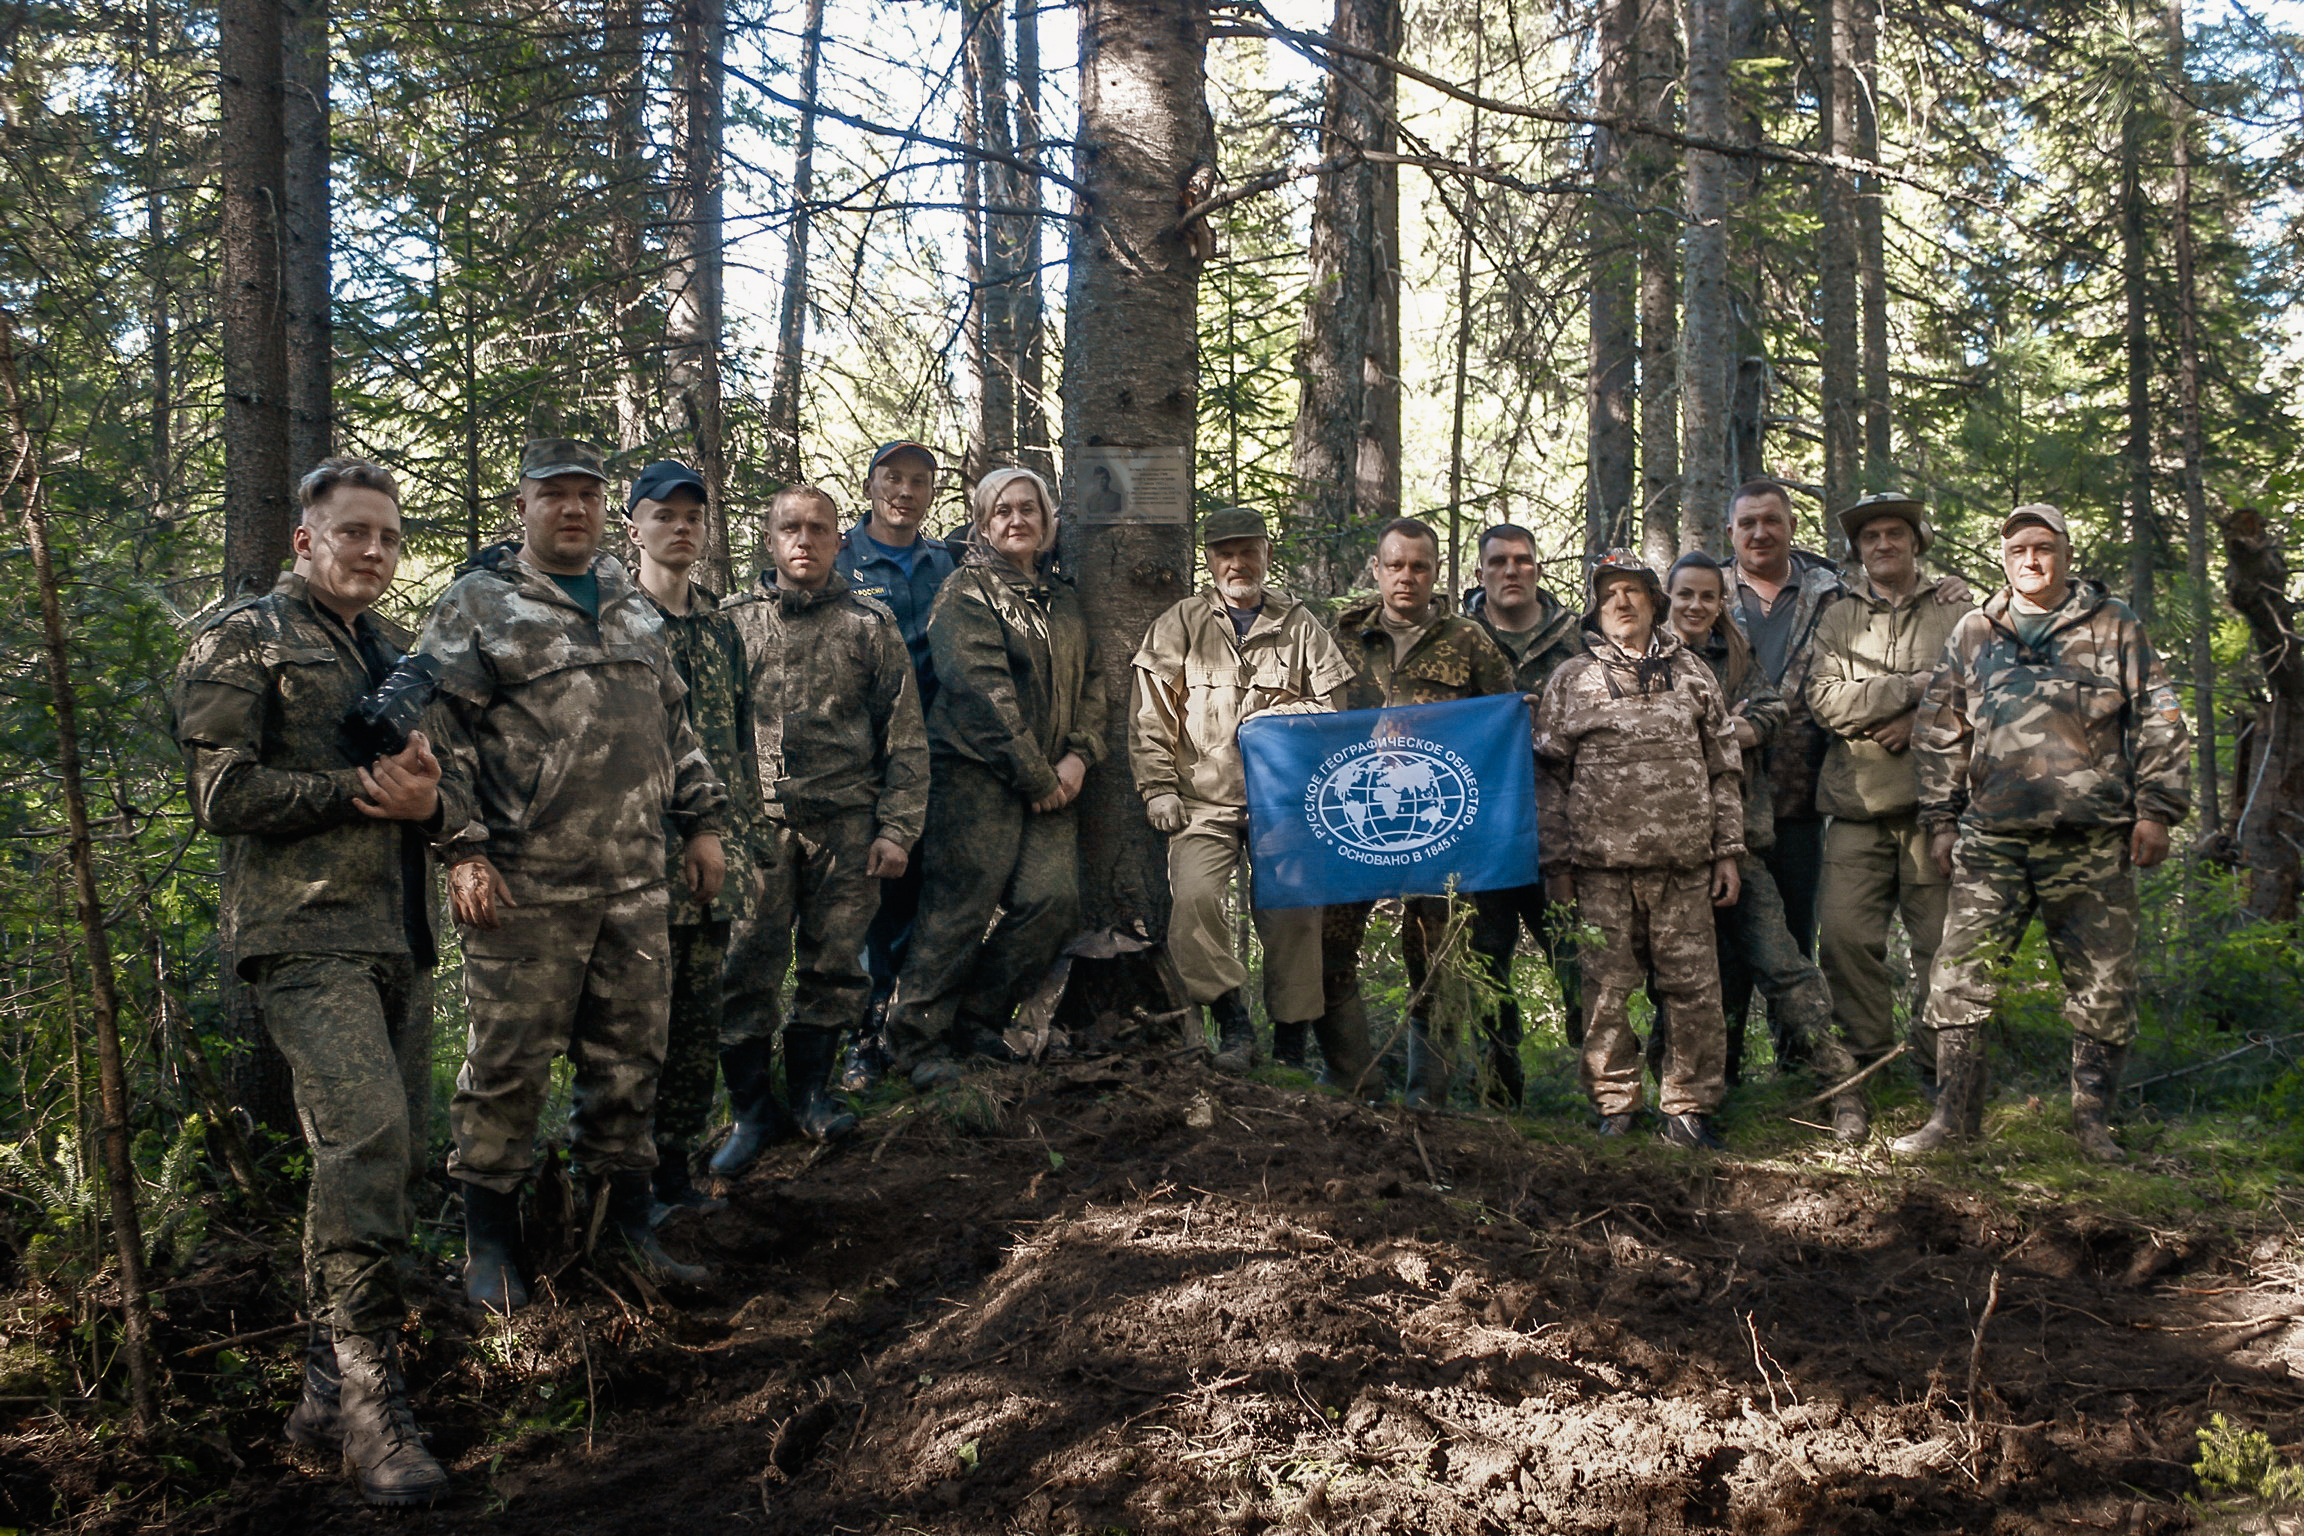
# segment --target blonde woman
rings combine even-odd
[[[974,526],[968,556],[935,598],[927,632],[939,690],[926,720],[932,762],[930,802],[921,852],[925,879],[918,922],[899,982],[889,1030],[897,1066],[922,1090],[952,1080],[973,1040],[1003,1032],[1016,1005],[1053,961],[1076,925],[1079,901],[1074,805],[1087,772],[1103,755],[1107,705],[1086,620],[1073,587],[1045,569],[1056,532],[1054,500],[1044,480],[1027,469],[1003,468],[984,475],[971,498]]]

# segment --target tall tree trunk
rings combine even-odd
[[[291,475],[300,476],[334,451],[332,341],[331,134],[328,0],[286,0],[282,3],[286,214],[282,280],[288,399],[288,462]]]
[[[1017,215],[1019,280],[1014,311],[1019,462],[1047,476],[1053,474],[1045,384],[1045,343],[1043,263],[1043,190],[1038,175],[1019,175],[1016,180],[1024,213]],[[1016,93],[1016,146],[1021,158],[1038,167],[1045,152],[1037,0],[1016,0],[1014,66]]]
[[[2259,918],[2291,924],[2297,918],[2299,887],[2304,881],[2295,829],[2304,828],[2304,648],[2296,645],[2296,604],[2289,598],[2289,564],[2260,512],[2242,506],[2227,521],[2223,529],[2228,600],[2248,624],[2253,648],[2271,696],[2268,711],[2260,717],[2249,765],[2235,786],[2236,820],[2233,832],[2249,875],[2249,911]]]
[[[2152,445],[2151,401],[2152,351],[2146,265],[2148,211],[2142,170],[2143,138],[2147,128],[2143,105],[2132,101],[2123,113],[2119,158],[2120,244],[2123,301],[2127,431],[2122,455],[2127,473],[2128,571],[2129,601],[2139,618],[2148,623],[2154,618],[2154,562],[2157,531],[2152,505],[2151,461]]]
[[[675,167],[668,221],[673,248],[667,261],[667,382],[672,413],[689,439],[695,468],[708,487],[706,550],[701,562],[707,583],[728,591],[731,565],[727,523],[721,372],[723,324],[723,66],[726,32],[724,0],[679,0],[674,9],[675,81],[673,92],[673,146]]]
[[[1632,201],[1623,139],[1603,126],[1592,136],[1593,182],[1605,194],[1586,200],[1586,230],[1592,268],[1587,379],[1588,437],[1585,547],[1588,556],[1633,541],[1635,443],[1633,418],[1637,354],[1634,327],[1638,274],[1633,232],[1623,206]],[[1639,0],[1602,0],[1597,37],[1596,110],[1603,119],[1627,116],[1633,99]]]
[[[998,159],[988,159],[979,166],[987,207],[983,230],[982,285],[976,295],[982,320],[983,362],[978,401],[979,427],[986,462],[1013,462],[1017,440],[1017,341],[1014,313],[1022,244],[1015,210],[1019,205],[1016,174]],[[968,38],[975,92],[977,144],[994,156],[1011,156],[1014,138],[1009,111],[1004,9],[998,0],[971,0],[963,14],[974,16]]]
[[[1685,263],[1681,372],[1683,487],[1679,536],[1681,547],[1725,555],[1724,520],[1730,488],[1728,410],[1732,370],[1727,293],[1726,211],[1728,170],[1725,157],[1714,151],[1691,151],[1687,157]],[[1728,135],[1728,43],[1727,0],[1687,0],[1686,118],[1690,135],[1721,141]]]
[[[1307,315],[1298,360],[1300,392],[1292,445],[1292,471],[1297,485],[1299,530],[1314,539],[1316,578],[1329,593],[1345,590],[1364,552],[1364,532],[1398,515],[1400,503],[1400,428],[1397,233],[1397,166],[1360,161],[1319,179],[1312,214]],[[1396,150],[1395,78],[1388,70],[1336,56],[1329,67],[1319,151],[1324,160],[1361,152],[1389,154]],[[1399,0],[1337,0],[1332,31],[1344,44],[1390,56],[1398,52]]]
[[[1885,488],[1892,474],[1892,395],[1888,342],[1888,296],[1885,266],[1882,178],[1868,171],[1854,177],[1860,311],[1860,357],[1863,443],[1860,484],[1863,489]],[[1854,83],[1852,107],[1854,138],[1851,153],[1869,164],[1878,163],[1877,64],[1880,19],[1875,0],[1850,0]]]
[[[1463,535],[1464,432],[1468,393],[1469,358],[1473,335],[1473,250],[1479,225],[1479,183],[1468,179],[1464,187],[1459,233],[1456,305],[1458,313],[1453,355],[1446,565],[1445,599],[1453,606],[1462,580],[1461,544]],[[1474,93],[1484,90],[1484,30],[1477,12],[1472,16],[1475,33]],[[1480,147],[1481,111],[1473,106],[1465,162],[1474,165],[1482,164]]]
[[[986,167],[982,159],[971,154],[960,167],[965,305],[960,326],[963,360],[970,388],[965,450],[959,472],[964,492],[971,489],[987,470],[989,450],[987,411],[991,365],[988,355],[986,245],[983,210],[983,189]],[[966,36],[961,47],[960,142],[974,149],[983,149],[978,54],[972,42],[983,15],[982,6],[968,2],[961,7]]]
[[[1766,474],[1766,430],[1772,380],[1765,335],[1760,324],[1764,309],[1759,273],[1748,271],[1738,283],[1736,266],[1731,263],[1729,297],[1733,377],[1730,386],[1729,477],[1732,487]],[[1767,55],[1767,7],[1759,0],[1729,0],[1729,34],[1732,137],[1739,143],[1756,148],[1764,136],[1761,110],[1734,94],[1739,76],[1735,63]],[[1760,186],[1761,161],[1731,159],[1728,165],[1729,228],[1743,227],[1747,205]]]
[[[1197,287],[1203,262],[1176,219],[1188,187],[1212,165],[1215,148],[1204,88],[1208,17],[1199,0],[1082,0],[1077,176],[1084,188],[1071,227],[1062,388],[1068,508],[1080,508],[1084,457],[1101,444],[1182,450],[1187,487],[1197,418]],[[1073,523],[1065,546],[1101,657],[1100,685],[1111,703],[1115,743],[1123,737],[1131,657],[1152,619],[1190,590],[1194,545],[1188,505],[1180,522]],[[1169,899],[1164,842],[1150,827],[1118,757],[1087,777],[1080,826],[1084,926],[1117,927],[1157,939],[1165,932]]]
[[[2198,763],[2196,794],[2203,837],[2213,837],[2220,829],[2213,642],[2214,616],[2209,590],[2208,544],[2209,518],[2204,481],[2196,254],[2192,215],[2191,144],[2192,107],[2187,63],[2184,0],[2167,0],[2169,111],[2174,181],[2174,220],[2178,330],[2178,404],[2182,459],[2181,486],[2186,508],[2187,557],[2192,626],[2190,650]]]
[[[610,0],[604,8],[602,61],[610,163],[618,180],[606,219],[615,339],[613,387],[618,450],[634,450],[651,441],[647,361],[655,346],[642,323],[644,299],[644,228],[652,193],[646,152],[645,33],[641,0]]]
[[[1818,310],[1821,348],[1819,399],[1824,441],[1824,529],[1830,549],[1841,553],[1846,545],[1836,515],[1855,500],[1861,480],[1861,306],[1859,288],[1860,249],[1855,178],[1845,170],[1828,167],[1821,172],[1822,228]],[[1866,0],[1828,0],[1817,29],[1818,83],[1826,153],[1841,156],[1856,154],[1856,105],[1863,89],[1858,76],[1855,11]]]
[[[1677,556],[1681,497],[1678,381],[1679,221],[1663,211],[1678,200],[1670,183],[1676,165],[1663,140],[1642,135],[1634,152],[1634,179],[1641,203],[1651,211],[1641,216],[1639,265],[1641,514],[1638,540],[1644,559],[1661,570]],[[1639,4],[1637,110],[1643,120],[1658,127],[1673,127],[1672,104],[1679,89],[1680,61],[1673,0],[1635,0]]]
[[[768,411],[771,477],[784,484],[796,483],[803,479],[800,439],[800,400],[807,303],[806,267],[813,219],[814,161],[817,133],[817,92],[824,26],[824,0],[806,0],[799,77],[800,114],[797,128],[792,185],[793,210],[779,305],[779,318]]]
[[[145,255],[148,285],[146,323],[151,370],[148,436],[150,460],[150,517],[157,522],[172,517],[174,488],[173,402],[174,382],[172,297],[168,262],[174,242],[169,233],[162,183],[163,110],[157,65],[163,35],[159,0],[145,0],[142,58],[144,93],[144,171]]]
[[[119,1003],[103,906],[97,885],[77,730],[77,699],[70,672],[71,654],[42,498],[41,470],[13,355],[13,318],[0,313],[0,389],[4,389],[11,441],[10,463],[0,494],[21,488],[24,521],[37,587],[56,736],[59,777],[66,810],[68,846],[82,950],[89,972],[103,1120],[101,1136],[123,1315],[123,1344],[135,1429],[145,1435],[159,1425],[152,1356],[151,1312],[145,1283],[136,1176],[132,1159],[125,1068],[118,1023]]]
[[[221,0],[218,12],[222,112],[220,129],[222,294],[219,307],[223,336],[226,452],[224,596],[268,591],[287,560],[292,522],[285,318],[280,254],[286,198],[282,71],[282,16],[276,0]]]

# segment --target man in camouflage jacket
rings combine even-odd
[[[769,543],[774,568],[723,608],[743,639],[763,783],[772,783],[766,893],[753,917],[737,925],[731,947],[720,1056],[738,1121],[710,1166],[728,1178],[749,1167],[783,1128],[771,1081],[776,1039],[783,1038],[787,1105],[803,1131],[819,1141],[846,1135],[857,1123],[832,1095],[831,1075],[842,1033],[864,1023],[872,986],[860,956],[883,883],[903,875],[920,837],[926,810],[927,754],[915,676],[899,626],[886,606],[855,594],[834,566],[840,534],[830,498],[814,486],[779,490],[770,508]],[[797,980],[791,1022],[782,1019],[779,989],[797,954]]]
[[[1399,518],[1382,530],[1372,568],[1378,595],[1346,607],[1334,624],[1339,646],[1354,672],[1341,705],[1348,710],[1426,704],[1513,691],[1512,664],[1478,621],[1448,613],[1433,597],[1439,562],[1438,536],[1426,523]],[[1421,996],[1434,950],[1442,943],[1451,907],[1447,897],[1407,897],[1401,929],[1402,960],[1417,1004],[1410,1009],[1406,1103],[1411,1107],[1443,1107],[1453,1073],[1448,1041],[1431,1030]],[[1323,992],[1327,1018],[1341,1038],[1367,1035],[1366,1015],[1359,984],[1360,955],[1373,902],[1356,902],[1327,907],[1323,930]],[[1495,1028],[1493,1015],[1482,1026]]]
[[[1236,735],[1243,720],[1260,710],[1289,706],[1332,708],[1352,674],[1330,634],[1307,607],[1265,586],[1271,544],[1261,515],[1236,506],[1212,511],[1203,524],[1203,545],[1213,584],[1156,618],[1134,658],[1134,702],[1130,754],[1135,783],[1153,827],[1167,835],[1172,907],[1166,944],[1191,1003],[1208,1007],[1218,1026],[1221,1066],[1243,1072],[1253,1064],[1255,1040],[1245,998],[1246,972],[1235,952],[1224,896],[1248,851],[1247,789]],[[1254,911],[1253,920],[1264,954],[1264,994],[1277,1059],[1293,1067],[1305,1065],[1307,1030],[1323,1016],[1319,907]]]
[[[2169,830],[2188,812],[2187,730],[2161,661],[2133,611],[2094,582],[2071,579],[2069,529],[2058,508],[2035,503],[2015,509],[2002,525],[2003,563],[2010,584],[1956,626],[1919,714],[1919,812],[1934,860],[1953,884],[1926,1017],[1937,1036],[1938,1103],[1924,1127],[1892,1144],[1899,1154],[1927,1151],[1980,1130],[1984,1076],[1981,1027],[1994,1009],[1997,974],[2037,910],[2067,992],[2065,1011],[2074,1031],[2071,1074],[2074,1127],[2085,1152],[2103,1162],[2124,1156],[2109,1130],[2108,1113],[2136,1026],[2138,892],[2134,870],[2158,864],[2169,851]]]
[[[515,1259],[519,1190],[535,1166],[534,1138],[554,1056],[566,1052],[574,1066],[571,1161],[622,1243],[661,1278],[697,1281],[703,1272],[672,1261],[653,1237],[651,1118],[665,1049],[670,988],[665,828],[684,841],[683,880],[700,900],[717,896],[725,869],[719,836],[729,800],[689,721],[683,684],[654,610],[618,561],[599,552],[605,525],[605,476],[597,450],[566,439],[537,439],[526,444],[515,498],[525,537],[487,548],[461,569],[434,609],[418,647],[438,663],[444,704],[442,771],[477,803],[469,821],[443,830],[452,905],[463,937],[470,1044],[451,1107],[451,1175],[461,1181],[467,1228],[466,1290],[478,1304],[506,1312],[526,1301]]]
[[[382,1503],[426,1502],[446,1486],[447,1476],[416,1440],[392,1436],[406,1399],[395,1392],[397,1333],[408,1306],[398,1278],[410,1237],[409,1181],[422,1167],[429,1116],[434,893],[423,831],[468,820],[472,806],[442,774],[422,730],[397,755],[370,759],[346,730],[347,714],[391,672],[409,637],[368,610],[391,582],[401,551],[396,485],[387,470],[361,460],[328,460],[301,482],[302,519],[292,536],[297,565],[265,596],[231,603],[197,633],[177,674],[175,731],[189,768],[192,810],[200,827],[222,838],[220,928],[224,951],[255,989],[263,1022],[288,1061],[312,1160],[305,1243],[310,1316],[304,1394],[286,1429],[293,1443],[320,1450],[345,1444],[365,1496]]]
[[[718,896],[706,902],[687,889],[680,867],[685,853],[674,828],[667,840],[671,985],[667,1046],[654,1117],[656,1199],[668,1208],[710,1211],[723,1204],[695,1188],[688,1162],[707,1120],[717,1079],[723,1008],[723,972],[733,920],[748,914],[759,887],[758,844],[773,858],[772,836],[762,821],[754,730],[742,637],[715,594],[690,579],[704,546],[708,491],[702,478],[684,464],[664,460],[644,468],[629,490],[625,519],[637,553],[636,579],[660,621],[675,665],[688,689],[689,716],[708,759],[729,793],[724,880]]]
[[[1740,754],[1714,673],[1664,624],[1665,598],[1656,576],[1631,552],[1613,551],[1595,565],[1584,655],[1556,671],[1539,706],[1536,728],[1541,858],[1555,900],[1576,902],[1583,922],[1598,928],[1604,942],[1584,958],[1586,1021],[1580,1072],[1607,1135],[1629,1134],[1641,1101],[1640,1054],[1628,1018],[1628,995],[1645,983],[1670,1020],[1658,1097],[1667,1140],[1717,1149],[1709,1118],[1724,1094],[1724,1020],[1720,1001],[1713,910],[1738,900],[1745,825]]]

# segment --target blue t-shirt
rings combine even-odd
[[[596,572],[589,570],[579,575],[571,576],[549,573],[550,578],[571,599],[597,621],[599,613],[600,599],[598,578]]]
[[[910,543],[902,546],[892,546],[884,543],[865,532],[862,536],[875,552],[898,565],[908,579],[922,549],[923,540],[916,538]]]

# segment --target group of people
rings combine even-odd
[[[504,1314],[526,1304],[519,1216],[555,1055],[573,1065],[568,1154],[583,1221],[658,1284],[703,1281],[656,1237],[666,1214],[718,1205],[693,1176],[720,1080],[734,1119],[707,1169],[733,1179],[785,1138],[841,1138],[857,1123],[842,1094],[888,1073],[929,1092],[988,1054],[1079,923],[1075,803],[1124,707],[1133,784],[1168,848],[1172,971],[1212,1023],[1216,1064],[1242,1072],[1263,1058],[1227,898],[1252,849],[1238,728],[1259,712],[1380,708],[1518,691],[1532,707],[1542,878],[1524,888],[1403,902],[1407,1105],[1439,1107],[1469,1074],[1502,1103],[1523,1097],[1513,958],[1525,929],[1556,977],[1603,1134],[1634,1130],[1644,1091],[1628,996],[1645,987],[1656,1008],[1647,1047],[1666,1139],[1717,1147],[1711,1117],[1742,1058],[1742,1015],[1756,986],[1786,1059],[1835,1083],[1834,1131],[1852,1141],[1869,1131],[1858,1072],[1895,1048],[1888,925],[1901,918],[1914,956],[1913,1040],[1935,1109],[1900,1152],[1976,1133],[1994,968],[2037,906],[2072,992],[2074,1121],[2092,1153],[2119,1156],[2104,1116],[2134,1024],[2135,867],[2156,862],[2185,806],[2183,720],[2134,615],[2070,572],[2070,537],[2054,507],[2019,507],[2002,528],[2009,588],[1976,609],[1959,579],[1922,576],[1931,530],[1918,502],[1874,496],[1843,513],[1860,574],[1793,549],[1790,494],[1772,481],[1743,486],[1731,509],[1734,561],[1687,555],[1662,577],[1623,551],[1595,562],[1580,612],[1543,590],[1533,536],[1509,524],[1484,533],[1466,613],[1438,594],[1438,536],[1409,518],[1380,531],[1369,596],[1330,622],[1270,586],[1271,531],[1252,509],[1218,508],[1200,527],[1209,584],[1156,619],[1132,658],[1128,699],[1107,699],[1091,627],[1054,561],[1056,499],[1030,469],[983,474],[962,534],[926,536],[940,465],[919,442],[883,444],[865,467],[869,513],[846,529],[823,489],[789,485],[768,506],[763,567],[749,588],[721,596],[694,579],[712,537],[705,480],[678,462],[647,465],[620,498],[630,562],[606,551],[612,487],[599,451],[570,439],[529,441],[511,497],[520,532],[468,559],[413,637],[373,612],[401,558],[398,485],[380,464],[332,458],[301,481],[292,571],[202,623],[178,673],[175,718],[199,825],[222,838],[222,944],[289,1065],[312,1162],[305,1261],[313,1324],[291,1440],[340,1453],[371,1503],[428,1503],[447,1483],[414,1424],[397,1360],[411,1183],[426,1156],[435,862],[462,942],[468,1045],[448,1114],[471,1301]],[[1381,1091],[1359,970],[1370,904],[1255,911],[1271,1055],[1364,1095]],[[1485,980],[1475,1053],[1421,1000],[1441,943],[1468,924],[1467,959]]]

